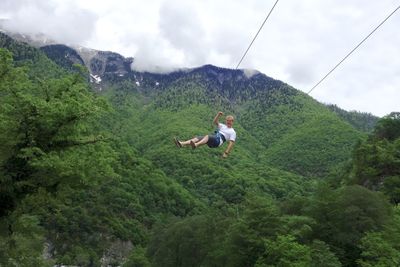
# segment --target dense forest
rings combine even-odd
[[[91,266],[305,266],[400,266],[400,113],[394,112],[379,119],[326,106],[286,84],[261,74],[247,77],[239,70],[228,70],[208,65],[191,71],[161,75],[133,73],[124,76],[108,73],[101,91],[90,82],[89,68],[63,60],[55,61],[59,51],[52,49],[37,49],[0,34],[0,204],[0,266],[51,266],[58,265]],[[195,150],[175,147],[172,141],[174,136],[186,139],[198,134],[213,132],[212,119],[219,110],[236,117],[234,127],[239,137],[228,159],[221,158],[223,148],[211,149],[204,147]],[[142,78],[141,85],[135,80],[140,74]]]

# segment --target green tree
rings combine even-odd
[[[377,122],[377,124],[374,130],[374,136],[379,139],[386,139],[390,141],[394,141],[396,139],[400,137],[400,112],[393,112],[386,116],[385,116]]]
[[[148,252],[152,259],[152,263],[156,266],[175,266],[179,267],[188,266],[210,266],[213,260],[210,260],[212,250],[217,234],[217,228],[216,218],[200,215],[187,218],[183,220],[179,220],[169,225],[164,229],[160,229],[154,233],[154,237],[149,245]]]
[[[39,220],[37,217],[29,215],[23,215],[16,218],[14,216],[12,224],[3,219],[0,220],[0,228],[4,229],[0,233],[0,266],[52,266],[52,262],[43,258],[44,240],[45,242],[44,230],[40,225]]]
[[[127,260],[123,265],[123,267],[150,267],[151,265],[148,259],[145,255],[145,249],[141,247],[136,247]]]
[[[26,194],[34,192],[40,186],[54,192],[62,183],[76,184],[94,177],[90,172],[102,172],[110,174],[111,170],[106,170],[108,164],[98,169],[101,165],[88,162],[90,158],[85,156],[82,162],[82,154],[91,153],[82,146],[100,142],[104,139],[90,132],[90,122],[97,118],[107,107],[104,101],[92,94],[82,77],[78,74],[67,76],[61,79],[46,80],[39,83],[35,83],[29,80],[24,69],[14,67],[11,54],[4,50],[0,50],[0,89],[1,99],[0,118],[0,142],[0,161],[2,168],[0,173],[1,195],[1,215],[7,214],[15,205],[16,201],[23,198]]]
[[[389,204],[382,194],[374,192],[360,186],[347,186],[336,190],[330,190],[327,188],[321,188],[311,200],[305,212],[309,216],[315,219],[317,223],[314,229],[314,236],[318,239],[323,241],[329,245],[333,251],[340,259],[344,266],[351,266],[358,259],[360,252],[358,245],[364,234],[370,231],[379,231],[390,221],[391,215],[391,208]]]
[[[372,190],[383,191],[390,199],[394,203],[399,203],[400,199],[400,137],[400,117],[399,113],[390,113],[392,114],[379,120],[373,134],[364,142],[360,143],[354,151],[352,162],[353,168],[350,174],[350,183],[354,183],[362,185]]]
[[[362,250],[361,257],[357,262],[361,267],[394,267],[400,265],[400,251],[395,248],[379,233],[373,232],[368,233],[361,239],[360,248]]]
[[[253,266],[260,255],[264,252],[265,248],[264,239],[273,239],[279,234],[282,224],[280,217],[280,211],[275,201],[270,198],[257,195],[249,195],[237,211],[236,219],[231,221],[231,225],[227,228],[221,255],[224,255],[225,260],[223,266]]]
[[[106,181],[116,179],[117,175],[112,167],[116,160],[116,155],[99,129],[97,120],[109,109],[105,100],[90,92],[90,88],[80,73],[68,75],[56,79],[32,80],[27,73],[27,68],[15,67],[10,53],[0,48],[0,142],[0,217],[5,217],[6,228],[13,228],[10,218],[27,215],[36,217],[44,227],[50,240],[56,247],[57,251],[64,253],[71,263],[92,262],[101,254],[100,245],[106,238],[100,238],[103,225],[97,221],[100,214],[92,211],[92,207],[84,206],[91,191],[96,191],[98,186]],[[6,232],[5,236],[11,240],[24,240],[13,236],[20,236],[20,227],[15,230]],[[80,242],[89,245],[82,249],[77,249]],[[60,243],[58,238],[64,238]],[[97,241],[93,240],[96,235]]]
[[[309,266],[316,267],[322,267],[320,266],[329,267],[341,267],[342,265],[338,258],[336,256],[331,250],[329,246],[324,242],[319,240],[314,240],[310,246],[311,250],[311,252],[312,264]]]
[[[312,218],[305,216],[297,216],[293,215],[289,216],[285,215],[281,217],[282,224],[282,228],[281,232],[292,236],[303,243],[310,242],[313,235],[313,230],[316,225],[316,221]]]
[[[265,250],[263,254],[258,258],[256,263],[254,266],[260,267],[264,266],[291,267],[306,267],[311,266],[312,262],[311,254],[311,250],[308,246],[298,243],[294,237],[289,235],[283,236],[279,235],[276,240],[265,240]]]

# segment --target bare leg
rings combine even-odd
[[[190,145],[191,142],[194,142],[195,143],[199,141],[200,140],[196,137],[195,137],[191,139],[186,141],[179,141],[182,146],[185,146]]]
[[[209,139],[208,135],[205,135],[203,138],[203,139],[196,141],[198,142],[194,141],[195,145],[195,147],[197,147],[201,145],[203,145],[207,143]]]

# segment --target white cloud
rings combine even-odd
[[[243,72],[247,78],[250,78],[255,75],[260,73],[259,71],[252,69],[244,69]]]
[[[162,3],[159,14],[160,18],[159,23],[160,35],[173,46],[177,50],[183,53],[185,61],[188,65],[197,64],[206,58],[207,52],[207,45],[204,38],[205,34],[201,20],[195,6],[189,5],[187,2],[170,1]]]
[[[97,19],[95,14],[88,10],[84,9],[78,9],[72,2],[42,1],[16,0],[18,1],[3,0],[0,6],[1,9],[7,12],[9,20],[4,22],[4,27],[12,31],[23,33],[42,33],[60,42],[71,44],[79,44],[91,36]]]

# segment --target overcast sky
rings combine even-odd
[[[135,58],[134,69],[152,71],[161,68],[193,67],[209,64],[234,69],[276,0],[167,0],[116,0],[112,1],[94,0],[0,0],[0,18],[7,19],[4,25],[7,29],[24,33],[43,33],[60,42],[115,52]],[[386,17],[400,5],[400,1],[390,0],[370,1],[356,0],[280,0],[248,54],[239,68],[256,69],[273,78],[281,80],[306,93]],[[400,111],[400,9],[321,84],[312,91],[311,96],[324,103],[336,104],[345,109],[371,113],[380,117],[394,111]]]

